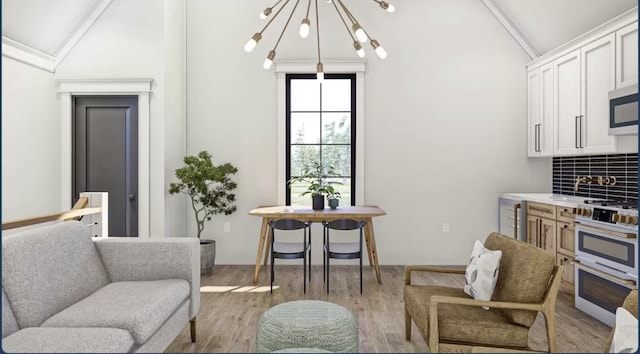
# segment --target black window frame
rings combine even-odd
[[[291,177],[291,80],[302,79],[307,79],[316,80],[316,73],[312,74],[286,74],[285,85],[285,95],[286,97],[285,110],[285,179],[283,182],[285,185],[285,205],[291,205],[291,191],[287,182]],[[356,82],[357,78],[356,73],[333,73],[329,74],[325,74],[325,80],[340,79],[347,79],[351,81],[351,116],[350,120],[351,138],[351,196],[350,205],[356,206],[356,113],[357,99],[356,90]],[[330,113],[335,111],[322,111],[322,90],[320,90],[320,107],[318,112],[321,118],[320,121],[322,125],[322,112],[328,112]],[[315,145],[320,145],[320,158],[322,158],[322,145],[334,145],[332,144],[319,144],[314,144]],[[308,111],[315,113],[317,111]]]

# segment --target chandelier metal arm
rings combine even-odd
[[[308,3],[308,5],[305,18],[308,18],[309,16],[311,1],[312,0],[309,0]]]
[[[285,24],[277,41],[273,49],[275,51],[281,40],[283,36],[283,35],[286,30],[295,11],[298,5],[300,0],[296,0],[296,2]]]
[[[316,23],[317,43],[318,63],[320,63],[321,62],[320,57],[321,57],[320,52],[320,41],[319,20],[318,7],[317,0],[313,0],[315,1],[315,7]]]
[[[335,1],[332,1],[332,3],[334,7],[346,29],[353,41],[356,41],[356,39],[350,29],[345,20],[343,16],[339,10],[337,6]]]
[[[262,34],[275,19],[285,7],[286,7],[290,0],[286,0],[284,4],[279,8],[275,14],[268,22],[259,33]]]

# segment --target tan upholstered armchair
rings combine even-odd
[[[533,324],[538,312],[542,312],[546,320],[548,347],[551,352],[557,351],[555,333],[555,305],[563,267],[555,265],[554,257],[549,253],[531,245],[497,233],[491,233],[486,240],[484,246],[489,249],[503,251],[498,279],[491,301],[478,301],[464,293],[463,289],[439,286],[412,284],[411,273],[421,271],[464,274],[464,269],[443,268],[424,266],[406,266],[405,273],[404,299],[405,303],[405,334],[408,341],[411,337],[411,323],[412,319],[427,342],[431,352],[448,351],[496,351],[500,348],[522,351],[529,351],[528,340],[529,329]],[[486,311],[482,306],[489,307]]]

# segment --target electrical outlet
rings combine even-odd
[[[448,233],[450,231],[450,227],[449,223],[443,223],[443,227],[442,230],[444,233]]]
[[[225,222],[224,225],[224,232],[230,232],[231,226],[230,228],[230,224],[229,222]]]

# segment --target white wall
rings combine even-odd
[[[530,60],[479,0],[398,2],[396,14],[389,15],[369,2],[348,4],[357,19],[387,48],[389,56],[384,62],[373,56],[369,46],[365,93],[365,204],[380,205],[389,215],[374,219],[380,264],[466,264],[474,239],[484,240],[488,233],[497,229],[497,197],[504,192],[548,192],[551,188],[551,159],[527,159],[525,121],[526,77],[524,64]],[[246,214],[254,207],[277,203],[277,152],[276,131],[277,123],[276,108],[276,79],[273,72],[263,70],[261,64],[279,34],[281,26],[275,21],[253,53],[246,54],[241,48],[249,37],[265,24],[256,18],[264,5],[250,2],[192,0],[187,2],[187,26],[188,154],[206,149],[213,154],[216,163],[231,162],[238,167],[238,212],[229,216],[216,216],[204,231],[207,238],[215,238],[218,243],[217,263],[226,264],[254,264],[261,220]],[[325,58],[355,58],[348,36],[337,18],[321,24],[322,53]],[[299,21],[294,15],[293,28],[284,37],[277,51],[277,59],[313,59],[316,55],[313,40],[302,41],[295,35]],[[450,223],[451,233],[441,233],[443,222]],[[231,222],[231,233],[223,233],[223,222]],[[314,254],[314,262],[322,259]],[[325,1],[318,4],[326,9]]]
[[[56,212],[60,211],[61,198],[60,193],[60,126],[55,84],[52,73],[7,58],[2,56],[2,221]]]
[[[186,226],[187,208],[185,195],[176,195],[172,196],[168,194],[168,186],[170,182],[175,181],[175,169],[182,166],[186,150],[185,132],[186,116],[186,9],[185,0],[165,0],[164,21],[164,72],[165,86],[164,119],[165,117],[164,148],[165,163],[164,172],[164,183],[165,207],[164,211],[165,231],[165,236],[186,236]]]
[[[147,0],[128,1],[124,0],[115,0],[57,68],[56,78],[153,78],[150,108],[150,237],[184,234],[184,201],[179,197],[168,198],[168,183],[167,179],[184,149],[183,123],[184,119],[183,61],[184,35],[179,33],[184,21],[179,12],[184,0],[169,0],[165,1]],[[169,13],[165,11],[178,11],[178,13]],[[170,214],[178,209],[176,215]]]

